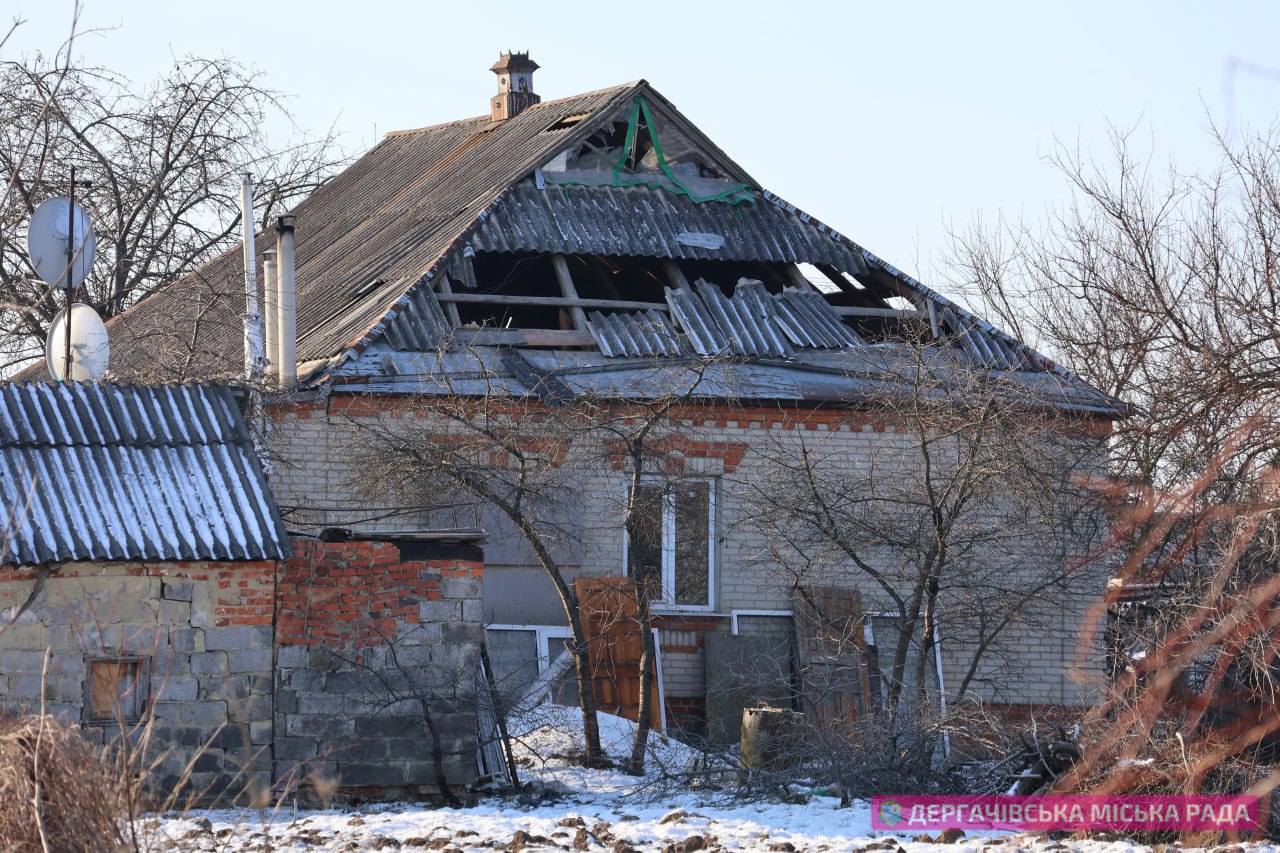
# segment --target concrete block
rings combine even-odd
[[[445,623],[456,622],[461,616],[461,602],[456,600],[437,600],[422,602],[419,606],[420,623]]]
[[[153,681],[156,701],[171,701],[175,702],[188,701],[193,701],[197,699],[199,682],[196,678],[189,676],[170,676],[166,678]]]
[[[230,714],[230,719],[234,722],[246,723],[270,719],[273,711],[271,697],[264,695],[257,695],[247,697],[238,701],[232,701],[227,704]]]
[[[37,674],[41,673],[44,665],[45,651],[9,649],[0,653],[0,669],[8,674],[23,673],[30,673]]]
[[[249,673],[270,672],[272,665],[272,652],[270,647],[250,650],[232,651],[227,652],[228,670],[233,673]]]
[[[290,669],[303,668],[309,666],[308,654],[309,650],[307,646],[291,645],[281,645],[276,651],[277,669]]]
[[[298,713],[306,715],[344,715],[346,711],[346,699],[340,695],[318,694],[308,694],[298,695]]]
[[[275,741],[274,751],[277,759],[284,761],[304,760],[316,756],[319,751],[318,743],[314,738],[304,737],[277,737]]]
[[[191,628],[176,628],[169,632],[169,645],[176,652],[201,652],[206,650],[201,648],[196,649],[196,639],[204,632]]]
[[[322,741],[331,741],[335,739],[348,738],[354,733],[354,722],[351,718],[300,714],[289,716],[286,720],[286,735],[298,737],[314,737]],[[341,745],[330,742],[327,746]]]
[[[161,580],[160,599],[165,600],[191,603],[193,596],[194,582],[188,579],[176,578],[166,578]]]
[[[181,709],[181,718],[184,723],[197,726],[215,726],[226,722],[228,718],[226,702],[221,701],[199,701],[182,704]]]
[[[207,651],[219,650],[223,651],[246,650],[250,648],[252,636],[249,626],[232,626],[228,627],[221,627],[207,628],[204,633],[205,647]]]
[[[456,644],[479,644],[483,638],[483,628],[480,622],[454,622],[456,623],[443,625],[442,641],[445,645]]]
[[[473,577],[447,577],[442,579],[441,586],[442,599],[480,599],[481,593],[482,579]]]
[[[194,674],[201,675],[223,675],[228,672],[226,656],[226,652],[216,651],[191,654],[191,669]]]
[[[253,626],[249,626],[250,644],[250,649],[270,649],[274,644],[274,628],[270,625],[257,625]]]
[[[291,690],[278,690],[275,695],[275,713],[278,715],[296,713],[298,706],[298,701],[297,694]]]

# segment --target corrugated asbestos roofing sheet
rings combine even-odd
[[[655,187],[538,185],[535,170],[625,113],[634,98],[641,95],[702,148],[731,180],[759,185],[644,81],[539,104],[502,123],[485,116],[391,135],[296,207],[299,359],[319,377],[385,336],[397,350],[433,348],[446,339],[450,324],[430,288],[460,251],[528,251],[789,263],[827,263],[852,274],[879,270],[938,307],[938,320],[976,363],[994,369],[1052,371],[1065,386],[1085,383],[770,192],[761,189],[755,204],[698,203]],[[669,316],[591,312],[588,326],[604,356],[732,353],[784,359],[796,351],[850,347],[861,341],[817,293],[791,293],[767,299],[745,292],[730,297],[704,290],[671,298]],[[242,253],[235,249],[138,304],[110,323],[114,373],[126,379],[216,379],[236,377],[242,369]],[[274,244],[274,232],[263,232],[256,243],[261,252]],[[1122,413],[1125,405],[1112,400],[1111,411]]]
[[[298,360],[303,362],[334,357],[378,335],[409,302],[405,296],[456,247],[510,187],[565,147],[577,144],[603,120],[623,110],[638,92],[665,104],[661,96],[640,82],[535,105],[506,121],[494,123],[486,116],[390,135],[296,207]],[[243,364],[242,319],[244,311],[242,253],[236,248],[138,304],[111,323],[113,370],[123,377],[226,378],[237,376]],[[273,231],[259,233],[256,243],[259,253],[275,245]],[[548,130],[566,118],[586,114],[593,116],[563,130]],[[361,289],[380,280],[384,283],[361,294]]]
[[[531,179],[518,183],[469,239],[475,251],[508,252],[549,252],[678,258],[683,259],[827,263],[854,275],[866,271],[864,258],[811,224],[764,200],[753,204],[695,203],[687,197],[649,186],[617,187],[548,185],[540,190]]]
[[[247,427],[228,387],[209,385],[142,386],[86,383],[16,383],[0,385],[0,503],[4,528],[0,564],[35,564],[75,561],[263,560],[283,558],[286,534],[257,459]]]
[[[602,354],[611,357],[675,356],[694,353],[704,357],[734,356],[792,358],[798,348],[838,349],[862,344],[861,339],[839,317],[821,295],[788,288],[780,295],[771,295],[760,281],[740,280],[732,297],[726,297],[716,285],[699,280],[694,291],[665,288],[665,297],[670,310],[670,318],[655,310],[606,314],[598,311],[590,313],[588,326]]]

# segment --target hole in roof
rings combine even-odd
[[[916,306],[908,299],[902,296],[895,295],[883,297],[883,301],[891,308],[896,310],[911,311],[917,310]]]
[[[806,280],[815,286],[821,293],[836,293],[840,292],[839,287],[834,283],[815,266],[806,262],[799,262],[797,266]]]
[[[346,294],[349,298],[358,299],[368,295],[386,283],[386,280],[382,278],[377,278],[361,285],[355,285],[347,289]]]
[[[575,126],[588,117],[591,113],[584,113],[580,114],[570,115],[557,120],[541,132],[548,133],[567,129]]]

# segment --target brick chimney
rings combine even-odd
[[[490,70],[498,76],[499,94],[491,99],[491,117],[493,121],[503,121],[513,117],[528,107],[540,102],[541,98],[532,89],[532,74],[539,66],[529,58],[528,53],[504,52]]]

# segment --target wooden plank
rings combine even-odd
[[[865,637],[865,620],[858,590],[831,587],[808,587],[798,592],[796,628],[806,710],[820,727],[842,727],[875,710],[876,697],[871,696]]]
[[[646,310],[669,311],[669,306],[664,302],[659,303],[653,302],[603,299],[532,296],[501,294],[456,293],[446,294],[441,293],[436,298],[442,303],[479,303],[501,305],[522,305],[592,309]]]
[[[437,300],[443,302],[445,301],[438,297],[453,295],[449,274],[447,272],[439,277],[437,288]],[[445,312],[454,326],[460,326],[461,324],[459,313],[456,305],[452,302],[445,302],[444,305]]]
[[[575,301],[580,301],[564,254],[556,253],[551,255],[551,261],[564,298]],[[587,319],[582,306],[570,304],[569,309],[573,328],[577,330],[587,330]]]
[[[533,329],[502,329],[492,328],[470,329],[464,328],[457,329],[453,336],[453,341],[463,346],[486,346],[517,345],[555,347],[588,346],[594,347],[595,341],[590,332],[573,330]]]
[[[662,259],[660,262],[661,269],[673,288],[693,293],[693,289],[677,263],[671,259]]]
[[[904,319],[929,319],[928,313],[923,311],[899,309],[844,306],[832,306],[835,311],[842,316],[857,316],[886,317]]]

